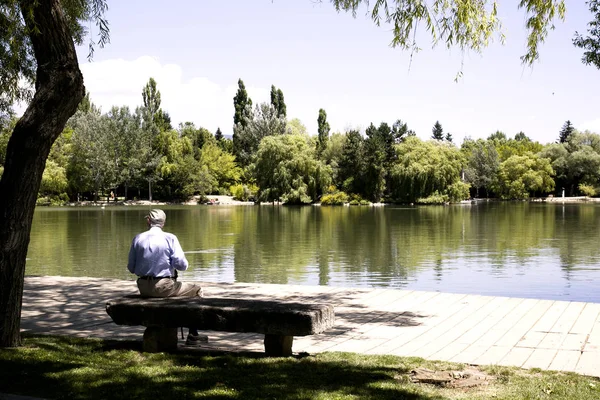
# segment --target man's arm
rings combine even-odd
[[[135,274],[136,257],[136,253],[134,244],[135,242],[135,237],[133,240],[129,251],[127,269],[133,274]]]
[[[171,265],[175,270],[185,271],[189,265],[182,248],[176,236],[172,235],[173,242],[172,243],[173,253],[171,257]]]

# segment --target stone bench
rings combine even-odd
[[[177,348],[177,327],[195,327],[200,330],[236,332],[251,332],[264,334],[265,355],[270,356],[291,356],[293,336],[305,336],[320,333],[333,326],[334,320],[334,309],[332,305],[291,303],[275,301],[216,298],[184,298],[180,297],[160,298],[145,298],[138,295],[132,295],[108,301],[106,307],[107,312],[117,325],[145,326],[143,351],[152,352],[168,351]]]

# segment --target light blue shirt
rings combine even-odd
[[[133,240],[129,253],[127,269],[138,276],[166,277],[173,276],[175,269],[182,271],[188,269],[188,263],[177,237],[171,233],[163,232],[161,228],[154,226],[148,230],[135,236]]]

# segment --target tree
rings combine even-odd
[[[507,138],[506,134],[498,130],[498,131],[495,132],[488,137],[488,140],[493,141],[497,143],[505,142],[507,139]]]
[[[342,154],[339,165],[339,178],[342,183],[342,188],[346,193],[360,194],[364,194],[364,186],[363,179],[365,167],[364,152],[364,139],[358,130],[352,130],[346,133],[346,138],[342,150]]]
[[[233,99],[234,103],[234,128],[239,124],[245,127],[246,122],[251,115],[252,111],[252,101],[249,97],[245,87],[244,83],[241,78],[238,81],[238,90],[236,94]],[[234,134],[234,143],[235,141],[235,132]]]
[[[288,204],[307,204],[317,200],[317,193],[330,184],[331,169],[316,159],[315,148],[309,137],[301,135],[281,135],[266,137],[261,141],[254,166],[254,175],[259,188],[258,196],[261,201],[282,201]]]
[[[531,141],[531,139],[523,132],[521,131],[517,133],[514,138],[515,141]]]
[[[417,134],[412,130],[408,129],[407,124],[398,119],[392,126],[392,131],[393,139],[396,144],[403,142],[406,138],[411,136],[415,136]]]
[[[541,194],[550,192],[554,189],[555,183],[552,177],[554,173],[549,160],[530,153],[521,156],[515,155],[501,163],[497,179],[493,186],[496,193],[503,199],[525,199],[536,193]]]
[[[451,133],[449,132],[447,132],[445,136],[445,140],[450,143],[454,142],[453,141],[453,138]]]
[[[450,199],[449,189],[452,185],[459,186],[461,172],[464,165],[464,158],[459,149],[446,142],[434,141],[422,141],[416,137],[409,137],[403,143],[396,145],[397,161],[390,167],[391,181],[390,193],[393,200],[399,202],[414,202],[421,198],[425,198],[437,192],[442,195],[446,195]]]
[[[271,105],[275,108],[278,117],[286,118],[287,114],[286,105],[284,99],[283,93],[281,89],[277,89],[274,85],[272,85],[270,95]]]
[[[581,61],[586,65],[593,65],[600,69],[600,2],[597,0],[590,0],[585,3],[589,6],[590,13],[594,14],[594,19],[588,23],[588,32],[589,36],[584,37],[576,31],[573,41],[575,46],[585,50]]]
[[[255,106],[255,111],[250,117],[246,116],[242,122],[238,123],[234,129],[234,145],[236,158],[243,168],[251,164],[261,141],[264,137],[288,133],[287,122],[283,117],[277,115],[277,111],[274,106],[266,103]]]
[[[319,157],[327,146],[327,142],[329,138],[330,125],[327,121],[327,112],[323,109],[319,109],[318,117],[317,121],[318,125],[318,131],[317,152]]]
[[[575,129],[571,123],[570,120],[567,120],[562,127],[559,134],[559,138],[558,143],[563,143],[567,142],[570,136],[574,131]]]
[[[38,1],[32,0],[8,0],[0,9],[0,17],[3,21],[3,28],[0,34],[0,48],[16,50],[1,53],[2,65],[9,67],[0,71],[0,95],[11,100],[27,97],[18,85],[19,77],[35,80],[35,94],[21,119],[17,123],[8,144],[4,170],[0,183],[0,213],[3,223],[0,233],[0,347],[18,346],[20,342],[20,319],[26,256],[34,210],[45,164],[52,145],[64,128],[68,119],[74,113],[85,94],[85,90],[73,40],[80,42],[86,30],[76,21],[84,19],[95,19],[100,21],[107,4],[102,0],[93,0],[89,2],[61,2],[57,0]],[[105,21],[101,28],[107,32]]]
[[[442,125],[437,120],[432,129],[432,134],[431,138],[435,140],[442,141],[444,138]]]
[[[375,203],[380,201],[386,188],[387,167],[387,163],[389,156],[388,151],[388,144],[391,149],[393,142],[391,139],[391,129],[387,123],[381,123],[378,129],[372,123],[365,131],[367,137],[363,144],[364,154],[364,179],[365,185],[364,190],[364,194],[366,198]]]
[[[468,143],[466,140],[462,147],[474,145],[470,150],[470,155],[467,156],[468,160],[465,172],[465,177],[467,182],[471,183],[476,190],[476,195],[479,196],[479,190],[485,188],[488,197],[489,195],[489,190],[495,179],[500,166],[500,162],[498,153],[492,142],[481,140],[474,143]]]
[[[152,121],[154,121],[155,116],[157,115],[160,109],[161,103],[161,94],[157,87],[156,82],[154,78],[150,77],[148,82],[142,91],[143,105],[147,111]]]
[[[219,127],[218,127],[215,133],[215,139],[219,142],[223,140],[224,140],[224,136],[223,136],[222,132]]]
[[[240,138],[239,133],[244,131],[253,119],[252,108],[252,101],[248,96],[244,83],[241,78],[238,81],[238,90],[233,99],[234,105],[234,120],[232,144],[233,144],[233,153],[239,162],[247,163],[246,156],[249,150],[245,148],[246,144],[242,138]]]
[[[239,181],[241,174],[241,170],[235,162],[235,157],[232,155],[222,150],[217,144],[209,142],[202,147],[200,154],[200,164],[201,168],[205,168],[216,182],[215,189],[220,191],[228,188]]]

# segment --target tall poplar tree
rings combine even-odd
[[[286,118],[287,114],[286,103],[285,105],[284,96],[282,90],[277,88],[272,84],[270,95],[271,105],[275,108],[278,117]]]
[[[320,109],[319,112],[317,121],[318,123],[318,131],[317,152],[319,156],[320,156],[325,148],[326,148],[329,137],[330,125],[327,121],[327,114],[324,109]]]
[[[234,105],[234,127],[241,123],[244,128],[248,117],[250,117],[252,113],[252,101],[247,92],[244,83],[241,78],[238,81],[238,90],[236,94],[233,99]]]

